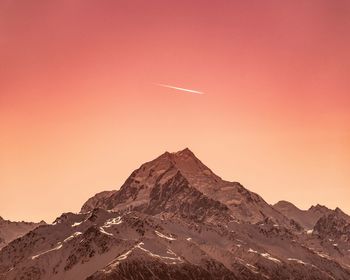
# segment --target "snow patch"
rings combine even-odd
[[[326,254],[324,254],[320,252],[316,252],[317,255],[323,258],[330,259],[330,257]]]
[[[108,273],[113,270],[113,268],[119,265],[120,261],[123,260],[127,259],[127,258],[133,251],[136,248],[142,244],[144,243],[142,242],[140,242],[131,249],[125,253],[123,254],[122,254],[116,258],[110,263],[107,265],[112,268],[104,269],[102,270],[107,273]]]
[[[145,252],[150,256],[153,257],[158,258],[164,261],[170,261],[172,265],[173,264],[176,264],[178,262],[183,262],[181,258],[177,256],[174,252],[171,251],[174,256],[176,256],[177,257],[173,257],[163,256],[153,253],[150,251],[141,246],[145,244],[142,242],[141,242],[135,247]]]
[[[103,227],[100,227],[99,229],[101,233],[111,236],[113,236],[113,234],[106,232]]]
[[[107,220],[103,226],[103,228],[108,228],[112,226],[113,225],[118,225],[122,223],[121,217],[119,215],[118,217]]]
[[[134,248],[121,255],[116,258],[116,260],[120,261],[126,259],[131,252],[132,252],[135,247]]]
[[[75,222],[75,223],[71,225],[71,227],[75,227],[78,226],[84,222],[82,221],[80,222]]]
[[[259,254],[263,257],[267,259],[276,263],[281,263],[281,261],[279,259],[271,257],[272,256],[268,253],[259,253],[259,252],[254,250],[250,248],[249,248],[248,252],[251,253]]]
[[[254,266],[248,263],[244,265],[252,272],[252,273],[257,274],[259,273],[257,268]]]
[[[167,249],[167,254],[177,256],[171,249]]]
[[[250,253],[254,253],[258,254],[258,252],[250,248],[249,248],[248,252]]]
[[[307,265],[305,264],[308,264],[303,261],[298,259],[292,258],[288,258],[288,261],[292,261],[296,262],[300,264]]]
[[[168,240],[174,241],[172,240],[177,240],[175,238],[167,236],[157,231],[154,232],[160,237]]]
[[[281,263],[281,261],[279,259],[271,257],[270,254],[266,253],[261,253],[260,255],[267,259],[276,263]]]
[[[43,255],[53,251],[61,249],[63,245],[60,243],[57,244],[59,245],[54,248],[41,253],[37,255],[31,257],[32,260],[36,259]]]
[[[308,230],[305,232],[309,235],[313,234],[313,229],[309,230]]]
[[[248,263],[246,263],[246,267],[247,266],[256,270],[257,270],[257,266],[256,268],[255,266]]]
[[[240,258],[236,257],[234,258],[240,262],[238,263],[240,263],[246,267],[252,272],[256,274],[258,273],[257,269],[258,271],[257,267],[256,267],[253,265],[249,263],[246,263],[246,261]]]
[[[74,234],[63,240],[65,241],[62,242],[67,242],[82,234],[82,232],[75,232]]]

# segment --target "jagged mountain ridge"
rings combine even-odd
[[[287,201],[279,201],[279,202],[273,205],[273,207],[279,211],[284,215],[295,221],[305,228],[309,230],[313,228],[318,220],[324,215],[331,212],[332,210],[324,206],[318,205],[310,207],[308,210],[302,210],[297,207],[293,204]]]
[[[314,227],[314,232],[324,238],[331,238],[339,240],[346,242],[350,242],[350,217],[337,207],[335,210],[328,213],[322,216],[317,222]]]
[[[350,271],[336,261],[332,256],[337,252],[316,250],[307,245],[305,236],[299,236],[287,229],[269,222],[257,224],[241,223],[234,221],[227,223],[198,223],[185,218],[175,217],[171,220],[138,212],[117,212],[95,209],[90,212],[82,214],[65,213],[51,225],[41,226],[11,243],[0,251],[0,279],[43,279],[48,280],[69,279],[147,279],[177,279],[239,279],[243,280],[260,279],[349,279]],[[313,235],[313,241],[317,242],[317,237]]]
[[[0,217],[0,249],[8,244],[8,243],[17,238],[24,235],[35,228],[40,225],[45,224],[44,220],[39,223],[27,222],[22,221],[20,222],[15,222],[3,219],[4,218]]]

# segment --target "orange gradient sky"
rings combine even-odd
[[[258,193],[270,204],[285,198],[304,209],[318,202],[334,209],[337,205],[350,214],[350,2],[346,0],[316,0],[304,1],[256,0],[244,1],[222,0],[209,1],[125,0],[42,0],[32,1],[6,0],[0,3],[0,216],[14,220],[51,221],[63,212],[78,211],[86,199],[100,191],[119,188],[132,171],[145,161],[151,160],[165,151],[175,151],[188,147],[217,174],[225,179],[239,181],[247,188]],[[205,92],[201,95],[162,87],[156,84],[165,84]]]

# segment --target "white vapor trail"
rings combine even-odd
[[[177,87],[165,84],[156,83],[155,85],[163,87],[172,89],[186,92],[197,94],[203,94],[205,93],[200,91],[188,89],[179,87]]]

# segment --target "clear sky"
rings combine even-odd
[[[33,1],[3,0],[0,4],[0,215],[11,220],[52,220],[63,212],[78,211],[85,200],[99,191],[119,188],[129,174],[141,164],[167,151],[176,151],[188,147],[217,174],[225,179],[239,181],[249,189],[258,193],[270,204],[282,199],[289,200],[304,209],[317,202],[333,208],[339,206],[350,214],[350,2],[346,0],[310,0],[306,1],[254,0],[245,1],[223,0],[208,1],[178,0],[119,0],[39,0]],[[162,84],[204,92],[199,94],[158,86]]]

